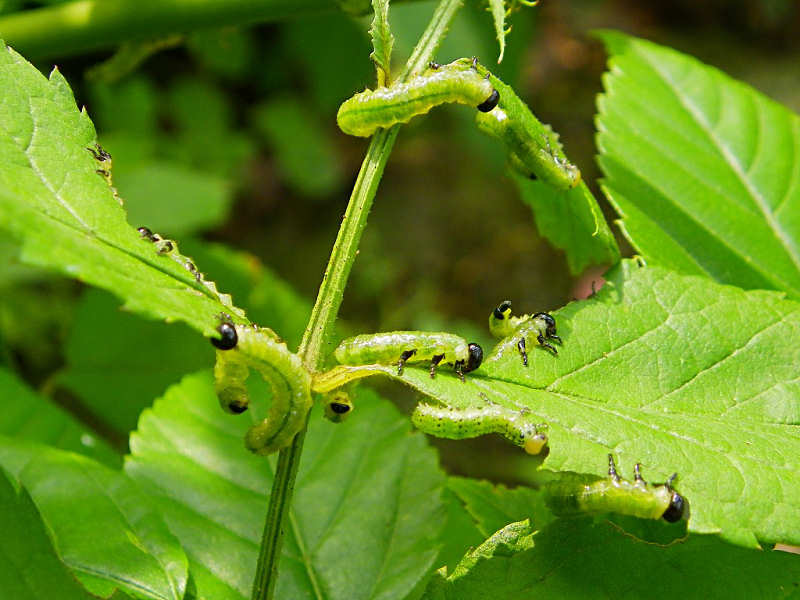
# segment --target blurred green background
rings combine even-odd
[[[367,19],[330,13],[276,24],[198,32],[176,40],[118,81],[103,81],[95,67],[112,55],[110,51],[67,57],[55,55],[35,63],[44,73],[57,64],[96,124],[102,145],[114,156],[113,178],[134,226],[144,226],[181,242],[181,249],[258,321],[277,330],[292,344],[297,344],[318,286],[367,142],[343,135],[334,124],[339,102],[374,83]],[[385,172],[341,311],[344,333],[400,329],[450,330],[488,346],[487,314],[500,300],[511,299],[518,313],[558,308],[577,295],[563,255],[539,236],[531,215],[505,171],[504,154],[496,141],[481,135],[471,123],[473,112],[463,107],[443,107],[403,128]],[[687,52],[747,82],[795,110],[800,109],[800,6],[795,0],[689,2],[575,1],[542,0],[539,7],[514,13],[504,63],[495,67],[498,51],[490,16],[483,6],[468,0],[437,57],[438,63],[473,54],[514,87],[543,121],[551,124],[599,199],[593,121],[606,56],[589,31],[598,28],[620,29]],[[0,239],[0,362],[61,403],[123,449],[139,410],[183,374],[211,364],[214,356],[206,341],[182,326],[151,323],[119,312],[112,296],[18,264],[13,243]],[[476,444],[440,444],[452,471],[515,480],[520,456],[501,441],[482,440]],[[396,39],[394,63],[404,60],[433,12],[433,2],[408,2],[391,6],[390,20]],[[0,14],[53,2],[0,1]],[[390,385],[381,389],[409,404],[408,393]]]

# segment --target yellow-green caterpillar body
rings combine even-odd
[[[511,315],[511,301],[504,301],[491,312],[489,318],[489,329],[493,336],[503,338],[513,335],[518,336],[517,346],[524,366],[528,366],[527,346],[526,337],[532,337],[537,340],[538,344],[556,355],[558,351],[548,340],[557,341],[560,345],[563,341],[557,334],[555,319],[549,313],[537,313],[533,315],[524,315],[516,317]]]
[[[635,464],[633,481],[624,480],[618,474],[614,463],[613,456],[609,453],[609,475],[607,479],[588,478],[582,475],[565,473],[557,480],[549,482],[545,485],[546,503],[553,513],[559,516],[575,516],[584,514],[615,513],[646,519],[662,519],[668,522],[676,522],[688,515],[688,501],[671,487],[676,475],[672,476],[666,483],[659,485],[648,484],[641,476],[639,463]]]
[[[540,122],[513,90],[473,59],[462,58],[445,65],[432,64],[430,68],[407,82],[362,92],[345,101],[341,106],[337,115],[337,122],[344,133],[361,137],[373,135],[379,128],[387,128],[399,123],[406,123],[416,116],[426,113],[436,106],[447,103],[458,103],[474,106],[478,109],[475,120],[480,130],[503,141],[508,151],[510,165],[525,176],[539,179],[559,189],[567,190],[579,185],[581,178],[580,171],[564,154],[557,136],[550,127]]]
[[[341,105],[337,114],[337,122],[342,132],[359,137],[370,137],[380,128],[387,128],[399,123],[408,123],[413,117],[426,113],[436,106],[447,103],[458,103],[477,107],[480,111],[491,110],[497,104],[498,94],[484,75],[479,75],[472,60],[461,59],[447,65],[431,65],[427,70],[407,82],[372,90],[368,89],[351,97]]]
[[[412,415],[412,422],[419,430],[434,436],[452,439],[461,439],[472,438],[491,433],[501,434],[513,443],[521,447],[528,453],[534,455],[539,454],[547,443],[547,436],[539,430],[545,426],[535,424],[526,410],[514,410],[496,405],[478,408],[456,409],[422,403],[417,405]]]
[[[397,331],[373,334],[363,334],[343,340],[335,350],[334,355],[337,361],[342,365],[391,364],[398,364],[398,375],[402,375],[404,364],[430,360],[430,375],[434,378],[437,365],[441,362],[452,363],[458,376],[463,380],[463,374],[478,368],[483,358],[483,351],[478,344],[470,343],[458,336],[449,333],[410,331]]]
[[[245,383],[251,369],[257,370],[272,389],[272,403],[267,418],[251,427],[245,438],[245,446],[253,452],[264,455],[273,453],[287,446],[304,425],[306,416],[312,405],[310,389],[311,377],[298,356],[290,352],[283,341],[271,329],[223,323],[218,327],[221,339],[211,339],[216,348],[215,388],[223,410],[239,414],[247,409],[249,400]]]
[[[500,96],[498,104],[492,111],[476,114],[476,123],[481,130],[503,141],[509,153],[509,162],[512,168],[526,176],[541,180],[559,189],[565,190],[573,188],[580,183],[581,177],[579,169],[569,161],[563,152],[558,137],[549,126],[542,123],[534,116],[526,104],[517,96],[512,88],[487,71],[479,65],[478,70],[481,74],[486,74]]]

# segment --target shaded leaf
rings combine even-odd
[[[214,361],[214,349],[208,342],[183,325],[167,326],[163,323],[143,321],[135,315],[121,311],[117,299],[99,290],[87,290],[80,302],[66,345],[66,367],[56,376],[56,381],[78,396],[86,407],[101,420],[119,432],[126,433],[135,429],[140,412],[166,389],[188,372],[211,367]],[[103,332],[114,332],[104,337]]]
[[[101,596],[110,596],[116,587],[141,598],[154,599],[179,599],[183,597],[187,578],[187,560],[183,552],[146,495],[123,474],[109,469],[83,456],[38,445],[0,437],[0,464],[20,479],[30,494],[52,533],[61,558],[89,590]]]
[[[536,346],[534,335],[529,340],[530,367],[523,367],[514,335],[500,342],[464,384],[445,371],[430,379],[427,367],[409,367],[401,377],[393,366],[336,367],[362,376],[380,373],[399,380],[453,408],[482,408],[489,402],[514,410],[526,409],[535,422],[547,423],[550,451],[543,467],[603,475],[608,451],[615,454],[624,473],[639,461],[652,481],[664,481],[673,472],[679,473],[677,488],[691,503],[690,531],[719,532],[728,540],[752,547],[757,541],[800,543],[800,392],[796,368],[800,358],[797,340],[800,327],[800,305],[772,292],[742,290],[656,268],[640,268],[628,260],[608,276],[608,283],[593,300],[572,303],[554,314],[564,344],[557,357]]]
[[[100,419],[119,431],[127,432],[135,428],[139,413],[166,389],[187,373],[213,366],[214,354],[211,344],[183,326],[166,326],[160,323],[146,322],[122,310],[112,296],[89,289],[81,301],[66,346],[67,367],[57,375],[56,380],[81,398],[82,402]],[[298,345],[312,308],[289,285],[250,254],[232,250],[223,245],[190,241],[185,245],[206,269],[211,277],[233,293],[239,305],[245,308],[253,321],[274,329],[292,348]],[[114,331],[113,335],[103,339],[104,331]]]
[[[800,117],[745,85],[708,66],[668,48],[617,33],[600,33],[612,56],[604,80],[605,94],[599,98],[598,134],[599,162],[606,176],[604,191],[622,217],[622,231],[648,262],[747,288],[766,288],[786,291],[797,300],[800,296]]]
[[[14,485],[4,470],[0,468],[0,529],[4,533],[0,538],[0,553],[4,557],[0,562],[0,588],[6,598],[17,600],[40,600],[44,598],[57,598],[61,600],[88,600],[94,598],[74,578],[58,558],[37,510],[26,490]]]
[[[669,594],[680,597],[727,598],[788,597],[796,590],[800,567],[797,557],[784,552],[750,550],[728,545],[714,536],[691,536],[684,541],[667,547],[641,541],[608,521],[594,523],[589,519],[562,519],[546,527],[531,538],[527,521],[513,523],[494,535],[476,550],[468,553],[451,575],[440,571],[433,579],[425,595],[425,600],[505,598],[532,598],[555,599],[597,597],[649,597],[659,582],[668,582]]]
[[[434,565],[444,513],[439,495],[444,481],[434,455],[420,435],[409,435],[408,421],[387,403],[367,391],[357,395],[355,413],[340,426],[324,421],[318,411],[313,410],[292,506],[275,597],[376,598],[393,599],[406,597]],[[242,437],[256,416],[232,416],[221,413],[209,373],[188,376],[141,416],[139,429],[131,438],[132,455],[125,470],[151,492],[188,554],[197,598],[249,598],[275,460],[252,455],[244,449]]]
[[[465,511],[469,514],[485,538],[509,524],[529,518],[536,529],[541,529],[549,520],[544,517],[549,511],[544,505],[543,495],[537,491],[527,487],[508,488],[501,485],[494,485],[490,482],[461,477],[449,477],[448,488],[461,502]]]
[[[19,380],[10,371],[0,368],[0,395],[3,399],[3,407],[0,413],[0,434],[19,439],[38,442],[85,455],[112,467],[121,466],[121,457],[101,438],[78,421],[67,412],[49,400],[38,395]]]

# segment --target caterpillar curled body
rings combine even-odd
[[[535,424],[527,411],[510,409],[496,405],[478,408],[455,409],[422,403],[417,405],[412,415],[412,423],[420,430],[433,436],[451,439],[463,439],[476,437],[491,433],[501,434],[513,443],[521,447],[528,453],[534,455],[539,454],[547,443],[547,437],[540,430],[544,426]]]
[[[415,116],[425,114],[436,106],[448,103],[458,103],[476,107],[481,111],[491,111],[498,102],[499,96],[486,77],[478,74],[475,61],[468,59],[460,59],[446,65],[432,65],[425,71],[407,82],[358,93],[343,103],[337,114],[337,122],[342,132],[359,137],[370,137],[380,128],[387,128],[399,123],[407,123]]]
[[[310,389],[311,378],[298,356],[290,352],[286,346],[272,330],[223,322],[218,328],[221,338],[211,340],[217,350],[214,372],[215,388],[223,410],[237,414],[245,411],[249,404],[246,382],[250,369],[257,370],[272,389],[272,403],[267,418],[251,427],[245,436],[245,446],[253,452],[264,455],[273,453],[288,445],[304,424],[306,415],[312,404]]]
[[[617,473],[612,454],[608,454],[609,474],[608,479],[592,480],[577,474],[564,474],[557,480],[545,484],[546,502],[551,511],[558,516],[573,516],[585,514],[614,513],[632,516],[645,519],[662,519],[671,523],[676,522],[688,516],[689,509],[687,500],[671,487],[676,475],[672,475],[666,483],[658,485],[649,484],[642,479],[638,462],[634,468],[634,481],[623,480]]]
[[[334,355],[337,361],[342,365],[396,364],[398,368],[398,375],[402,375],[405,364],[430,360],[430,372],[431,378],[435,377],[436,369],[440,362],[452,363],[456,373],[463,382],[463,374],[478,368],[483,358],[483,350],[478,344],[470,343],[458,336],[447,333],[412,331],[396,331],[373,334],[363,334],[343,340],[335,350]]]
[[[524,315],[515,317],[511,315],[511,301],[504,301],[489,314],[489,328],[492,335],[499,338],[503,338],[513,335],[518,336],[517,345],[524,366],[528,366],[527,343],[525,338],[532,337],[537,340],[538,344],[556,355],[558,351],[548,340],[557,341],[560,345],[563,341],[557,334],[555,319],[549,313],[537,313],[533,315]]]

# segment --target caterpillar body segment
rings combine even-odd
[[[225,323],[218,328],[221,338],[216,342],[215,388],[223,410],[234,413],[244,412],[249,404],[246,382],[250,369],[257,370],[272,389],[272,402],[267,418],[251,427],[245,438],[245,446],[254,453],[265,455],[273,453],[287,446],[304,425],[306,416],[312,405],[310,386],[311,377],[298,356],[290,352],[283,341],[271,329]],[[230,327],[235,331],[235,343],[231,346],[230,341],[234,336],[230,333]],[[220,343],[229,349],[220,349]]]
[[[387,128],[399,123],[407,123],[415,116],[424,114],[440,104],[458,103],[476,107],[480,111],[491,110],[497,103],[499,95],[485,75],[479,74],[474,60],[460,59],[446,65],[433,64],[421,74],[404,83],[372,90],[368,89],[353,96],[341,105],[337,114],[337,123],[344,133],[360,137],[370,137],[380,128]]]
[[[537,313],[533,315],[511,316],[511,301],[504,301],[491,312],[489,318],[489,329],[493,336],[503,338],[513,335],[518,336],[517,346],[524,366],[528,366],[527,343],[525,338],[534,338],[540,346],[550,351],[553,355],[557,355],[558,351],[549,341],[553,341],[563,344],[562,340],[557,334],[555,319],[549,313]]]
[[[592,479],[576,474],[563,474],[559,479],[546,484],[546,502],[551,511],[558,516],[573,516],[585,514],[612,513],[621,514],[646,519],[661,519],[672,523],[688,517],[688,501],[671,487],[676,475],[672,475],[665,484],[656,485],[648,483],[642,478],[638,462],[634,468],[634,481],[625,480],[618,475],[612,455],[608,454],[609,474],[607,479]]]
[[[528,453],[534,455],[539,454],[547,443],[547,436],[541,431],[546,426],[535,424],[526,410],[514,410],[496,405],[478,408],[456,409],[419,403],[412,414],[412,423],[420,430],[433,436],[451,439],[461,439],[472,438],[491,433],[501,434],[513,443],[521,447]]]
[[[478,368],[483,358],[483,350],[478,344],[470,343],[458,336],[447,333],[412,331],[396,331],[373,334],[363,334],[343,340],[335,350],[334,355],[337,361],[342,365],[396,364],[398,368],[398,375],[402,375],[403,369],[406,363],[430,361],[430,372],[432,379],[435,375],[437,366],[442,362],[453,364],[457,375],[463,380],[463,374]]]
[[[557,136],[548,125],[543,124],[532,113],[528,107],[516,94],[512,88],[487,71],[484,67],[478,65],[476,70],[487,75],[492,85],[499,93],[499,103],[492,111],[476,113],[475,119],[478,129],[503,141],[508,151],[510,164],[515,170],[528,177],[541,180],[559,189],[566,190],[573,188],[581,182],[581,175],[579,169],[569,161],[563,151]]]

